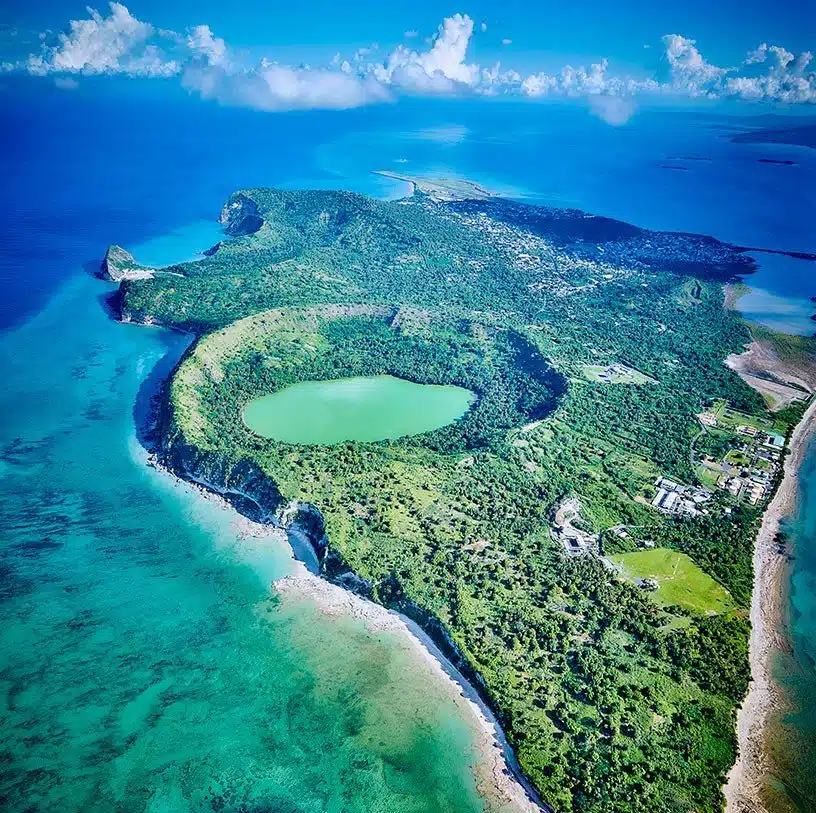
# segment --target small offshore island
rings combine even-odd
[[[465,182],[422,179],[409,199],[385,202],[350,193],[253,189],[232,194],[220,217],[229,236],[196,262],[148,270],[116,246],[108,250],[102,271],[121,285],[116,304],[122,320],[183,330],[197,337],[163,391],[157,415],[159,460],[177,474],[222,494],[252,519],[296,528],[309,538],[325,577],[410,618],[434,639],[495,711],[524,773],[546,804],[559,811],[719,811],[724,806],[723,784],[737,757],[736,713],[748,690],[755,543],[765,507],[781,483],[787,446],[816,382],[795,372],[814,360],[813,340],[784,343],[772,333],[755,334],[726,306],[725,287],[755,267],[746,253],[705,236],[654,232],[576,211],[532,207],[503,200]],[[418,386],[457,388],[465,398],[444,422],[382,433],[377,441],[279,435],[259,428],[253,406],[302,386],[385,376]],[[785,562],[784,541],[776,540],[772,561]]]

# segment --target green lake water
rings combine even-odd
[[[371,634],[357,620],[325,617],[307,598],[277,604],[270,582],[293,568],[290,550],[282,539],[241,537],[234,516],[177,481],[148,467],[135,430],[147,397],[145,381],[158,381],[185,346],[183,336],[111,321],[98,300],[111,287],[81,275],[66,286],[45,310],[16,330],[0,336],[0,583],[0,723],[3,732],[0,795],[3,811],[186,813],[190,811],[273,811],[277,813],[469,813],[484,810],[473,775],[475,732],[437,682],[416,674],[415,662],[390,632]]]
[[[290,443],[321,445],[331,445],[346,441],[369,442],[397,438],[429,431],[451,423],[463,415],[475,400],[475,395],[467,389],[455,386],[419,384],[388,375],[299,382],[272,394],[252,400],[244,409],[244,421],[251,430],[264,437]]]

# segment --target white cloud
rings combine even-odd
[[[793,104],[816,103],[816,74],[802,75],[783,70],[777,70],[760,77],[731,77],[726,81],[722,96],[731,96],[750,101],[767,101]]]
[[[764,63],[767,57],[768,46],[767,43],[761,43],[757,48],[747,54],[746,58],[743,64],[746,65]]]
[[[247,55],[234,51],[206,25],[195,25],[182,34],[157,28],[134,17],[124,5],[113,2],[107,16],[89,8],[89,18],[71,21],[68,30],[56,37],[49,32],[43,35],[40,50],[22,63],[2,63],[1,71],[23,70],[36,76],[54,75],[59,86],[68,89],[73,74],[121,74],[151,77],[180,77],[184,88],[218,102],[275,111],[303,108],[346,108],[390,100],[401,94],[460,94],[483,95],[516,94],[533,98],[549,96],[586,99],[593,114],[612,124],[623,124],[635,109],[633,98],[659,93],[663,96],[725,98],[784,103],[816,103],[816,82],[811,51],[795,55],[783,47],[763,42],[736,67],[720,67],[706,60],[694,40],[676,33],[663,36],[668,80],[613,74],[604,58],[587,67],[567,65],[553,73],[538,72],[524,76],[515,70],[469,63],[466,56],[474,31],[474,20],[460,13],[444,19],[436,34],[416,49],[399,44],[385,59],[374,56],[379,47],[375,42],[351,55],[336,54],[326,67],[287,66],[268,59],[249,61]],[[417,31],[405,31],[405,39],[417,40]],[[513,44],[508,38],[501,40],[503,47]]]
[[[29,57],[27,64],[28,72],[37,75],[45,75],[51,73],[79,73],[96,74],[123,73],[146,76],[169,76],[178,72],[179,67],[177,62],[165,58],[154,42],[149,41],[157,35],[152,25],[134,18],[124,5],[113,2],[110,6],[110,15],[106,17],[89,8],[90,18],[72,21],[68,32],[60,34],[55,45],[44,44],[40,53]]]
[[[777,46],[770,46],[767,51],[773,56],[774,66],[776,69],[784,71],[794,59],[794,55],[783,47]]]
[[[669,65],[673,84],[676,89],[694,96],[703,94],[708,83],[719,79],[726,73],[727,69],[717,67],[706,61],[696,46],[695,41],[677,34],[667,34],[662,39],[666,49],[665,55]]]
[[[620,126],[627,123],[634,114],[636,106],[633,97],[616,96],[597,94],[587,97],[592,114],[613,126]]]
[[[557,96],[577,97],[603,95],[608,97],[615,96],[631,95],[641,92],[652,92],[657,84],[650,80],[623,79],[607,75],[608,61],[604,59],[597,63],[593,63],[588,69],[584,66],[574,67],[567,65],[556,74],[552,75],[541,73],[530,75],[521,82],[520,89],[523,95],[537,97],[550,95]]]
[[[79,84],[74,78],[59,76],[54,79],[54,85],[58,88],[64,90],[73,90],[79,87]]]
[[[203,98],[215,100],[223,104],[249,107],[264,111],[284,111],[298,109],[346,109],[388,100],[390,96],[386,88],[374,80],[350,75],[351,66],[344,62],[345,71],[291,67],[263,61],[251,69],[225,69],[221,66],[192,66],[184,71],[183,83],[186,88],[198,92]]]
[[[215,37],[208,25],[198,25],[189,30],[187,41],[187,46],[194,55],[199,55],[211,65],[219,65],[225,63],[227,51],[226,44],[222,38]]]
[[[429,93],[452,93],[460,86],[472,87],[479,72],[478,66],[465,64],[465,56],[473,30],[473,20],[466,15],[457,14],[452,17],[445,18],[428,51],[420,52],[412,50],[400,45],[392,52],[384,64],[373,67],[373,76],[383,84],[397,86],[410,92]]]

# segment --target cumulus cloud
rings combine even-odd
[[[757,48],[747,54],[746,58],[743,64],[746,65],[764,63],[767,57],[768,46],[767,43],[761,43]]]
[[[445,18],[435,34],[418,47],[399,44],[385,57],[379,56],[377,43],[348,55],[337,53],[327,66],[288,66],[269,59],[251,60],[244,54],[234,51],[205,24],[196,25],[181,33],[161,30],[133,16],[125,6],[114,1],[106,15],[89,8],[87,19],[73,20],[64,34],[43,33],[39,51],[21,63],[2,63],[1,71],[23,70],[35,76],[53,75],[61,87],[69,88],[72,74],[120,74],[158,78],[177,77],[189,91],[219,102],[273,111],[307,108],[341,109],[390,100],[401,94],[518,95],[531,98],[552,97],[585,98],[592,113],[612,125],[624,124],[635,110],[635,98],[655,94],[683,97],[730,98],[765,102],[816,103],[816,76],[810,51],[795,55],[783,47],[763,42],[736,67],[720,67],[706,60],[695,41],[677,33],[663,36],[665,78],[637,77],[614,74],[605,58],[584,67],[567,65],[557,71],[523,74],[495,63],[492,67],[468,62],[467,52],[476,24],[466,13]],[[417,40],[417,31],[404,31],[404,39]],[[511,45],[511,39],[500,40],[503,46]],[[485,32],[488,25],[483,21],[478,27]]]
[[[636,105],[634,99],[630,96],[616,96],[597,94],[588,97],[589,106],[592,113],[605,122],[613,126],[621,126],[627,123],[634,114]]]
[[[54,85],[58,88],[64,90],[73,90],[79,87],[79,83],[74,79],[70,77],[57,76],[54,80]]]
[[[198,92],[203,98],[215,100],[223,104],[245,106],[264,111],[284,111],[298,109],[346,109],[389,100],[388,90],[373,79],[360,78],[346,72],[317,68],[295,68],[264,61],[250,69],[226,69],[222,66],[190,66],[185,70],[182,80],[185,88]]]
[[[39,54],[30,55],[26,67],[31,74],[68,73],[107,74],[124,72],[133,75],[167,77],[179,72],[179,64],[171,59],[165,59],[154,39],[161,36],[152,26],[133,17],[124,5],[112,2],[109,17],[103,17],[97,10],[89,9],[90,18],[71,22],[69,31],[59,35],[55,44],[45,42]]]
[[[667,34],[662,38],[665,46],[665,56],[669,66],[673,85],[677,90],[685,92],[692,96],[703,94],[707,85],[721,78],[728,71],[706,61],[696,46],[695,41],[678,34]]]
[[[512,44],[512,39],[507,38],[503,38],[505,39],[502,39],[501,44],[504,46],[508,46]]]
[[[410,92],[429,93],[453,93],[459,86],[472,87],[479,73],[478,66],[465,64],[465,58],[467,49],[473,30],[473,20],[466,15],[457,14],[444,20],[429,49],[421,52],[399,45],[382,65],[374,66],[371,73],[380,83],[396,86]]]
[[[784,48],[779,46],[769,46],[764,43],[749,54],[745,64],[770,63],[766,73],[758,76],[730,76],[725,83],[724,94],[751,101],[773,101],[796,104],[805,103],[816,103],[816,73],[807,71],[813,59],[813,54],[807,51],[795,56]]]
[[[651,93],[659,90],[660,86],[654,79],[642,79],[622,78],[608,75],[608,61],[604,59],[599,62],[591,64],[588,69],[584,66],[575,67],[567,65],[554,75],[544,73],[532,74],[523,79],[520,84],[521,94],[531,97],[554,96],[563,96],[572,98],[601,96],[610,97],[629,96],[641,93]]]
[[[737,98],[745,100],[784,103],[816,103],[816,74],[808,69],[812,61],[812,52],[803,52],[797,56],[781,46],[762,43],[749,53],[739,67],[718,67],[704,60],[694,41],[676,34],[663,37],[671,78],[669,86],[660,89],[692,96],[705,96],[711,98]],[[759,65],[766,66],[763,74],[752,73]],[[742,73],[747,67],[748,73]]]
[[[194,56],[199,56],[205,60],[207,64],[215,66],[224,64],[226,60],[227,48],[224,40],[215,36],[208,25],[196,25],[188,31],[187,46]]]

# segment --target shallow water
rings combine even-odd
[[[259,435],[288,443],[316,445],[334,445],[346,441],[368,442],[420,434],[446,425],[463,416],[476,397],[469,390],[456,386],[419,384],[391,376],[377,376],[301,382],[253,400],[244,407],[243,418],[248,427]]]
[[[816,441],[811,441],[809,451],[800,470],[800,497],[796,514],[788,520],[784,529],[789,536],[794,559],[791,575],[789,597],[790,650],[779,656],[773,673],[788,695],[792,708],[776,720],[772,732],[778,745],[782,764],[787,769],[779,782],[801,811],[816,809],[816,705],[813,701],[816,684]]]
[[[138,244],[133,250],[134,259],[141,264],[152,267],[159,267],[171,264],[198,260],[203,256],[202,251],[212,247],[226,238],[223,229],[214,218],[197,221],[177,227],[169,233],[153,237]]]
[[[307,599],[279,609],[269,590],[269,580],[287,573],[293,564],[288,546],[277,538],[241,538],[233,516],[176,481],[147,467],[135,434],[134,411],[143,382],[164,354],[181,352],[183,337],[109,321],[97,298],[108,286],[81,275],[68,284],[44,311],[20,329],[1,338],[0,512],[2,567],[0,710],[4,753],[0,781],[4,810],[121,811],[257,810],[454,812],[482,810],[473,779],[474,733],[434,680],[417,677],[413,662],[386,633],[372,638],[358,622],[322,617]]]
[[[813,318],[816,308],[811,297],[816,296],[816,262],[783,255],[757,253],[752,255],[760,264],[758,271],[745,280],[752,289],[739,300],[738,307],[745,317],[780,332],[798,335],[813,335],[816,331],[816,322]]]

